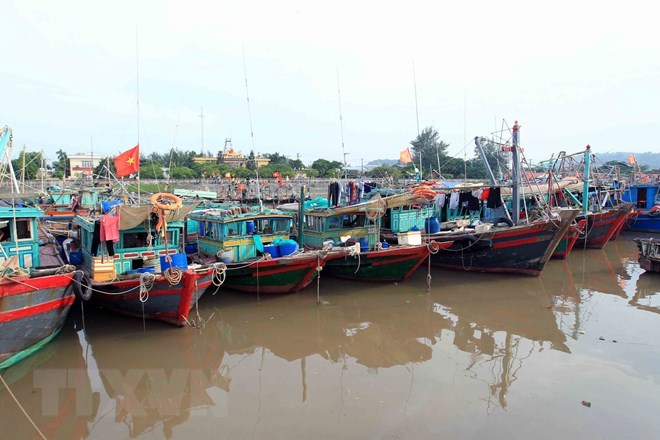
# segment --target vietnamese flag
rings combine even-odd
[[[133,148],[122,153],[114,158],[114,160],[116,171],[116,177],[123,177],[135,173],[139,172],[140,167],[140,163],[139,144]]]
[[[408,147],[406,149],[400,152],[400,162],[403,164],[414,162],[413,161],[412,155]]]

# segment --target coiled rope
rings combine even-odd
[[[139,298],[140,302],[144,303],[148,300],[149,296],[149,292],[153,287],[155,279],[155,275],[153,273],[145,272],[140,275],[139,292]]]
[[[224,282],[226,278],[227,268],[226,264],[223,262],[217,262],[212,265],[212,271],[211,282],[216,288],[212,295],[215,295],[218,291],[220,287]]]

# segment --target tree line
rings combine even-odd
[[[459,178],[484,179],[488,178],[487,170],[476,148],[470,149],[472,158],[466,159],[450,156],[447,151],[450,145],[439,138],[440,134],[433,126],[425,127],[420,134],[410,141],[413,162],[391,166],[382,165],[363,172],[365,177],[390,178],[395,180],[413,177],[420,168],[424,178]],[[214,155],[210,151],[203,154],[190,150],[172,149],[164,153],[154,152],[140,156],[140,176],[144,179],[165,179],[167,171],[172,179],[224,178],[229,173],[231,177],[242,178],[255,177],[257,164],[254,151],[250,151],[246,159],[244,168],[235,168],[226,162],[222,149]],[[258,175],[263,178],[271,178],[277,172],[284,178],[299,175],[322,178],[339,178],[346,174],[350,177],[357,177],[358,173],[345,170],[342,162],[320,158],[316,160],[308,166],[298,159],[290,159],[283,154],[277,152],[261,156],[270,159],[269,164],[258,168]],[[480,139],[487,161],[496,177],[509,174],[510,170],[508,153],[503,152],[500,144],[485,138]],[[21,177],[23,164],[25,164],[25,179],[36,179],[42,160],[40,152],[21,152],[20,156],[12,162],[17,178]],[[58,159],[46,165],[54,178],[70,177],[71,173],[67,153],[60,148],[56,153]],[[107,166],[114,173],[114,156],[103,157],[100,163],[93,171],[94,176],[107,177]],[[198,157],[215,158],[215,160],[198,163],[193,160]],[[622,167],[622,174],[627,174],[626,163],[616,163]]]

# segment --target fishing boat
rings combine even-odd
[[[512,179],[510,203],[512,208],[510,215],[499,188],[490,188],[489,197],[494,198],[497,206],[491,212],[488,219],[483,219],[478,222],[467,220],[471,224],[461,226],[450,231],[439,231],[429,236],[437,242],[454,241],[450,247],[431,255],[431,264],[441,267],[467,271],[510,273],[538,276],[553,253],[578,214],[576,209],[549,208],[543,207],[533,212],[526,208],[524,218],[521,214],[521,202],[524,198],[520,191],[521,170],[520,163],[519,134],[520,128],[516,120],[512,132],[512,144],[509,148],[512,154]],[[496,180],[486,160],[478,138],[474,138],[477,148],[483,158],[492,183],[496,185]],[[499,212],[504,214],[501,218]]]
[[[420,230],[398,234],[397,244],[381,243],[380,238],[381,219],[389,209],[429,202],[424,196],[407,193],[385,197],[376,196],[369,201],[347,206],[306,210],[299,214],[303,227],[298,229],[299,239],[307,248],[327,251],[325,273],[336,277],[362,281],[389,282],[405,280],[420,266],[429,253],[451,246],[452,242],[446,239],[444,243],[423,243]],[[285,209],[295,210],[299,209],[297,204],[288,204]]]
[[[38,208],[21,206],[11,201],[0,207],[0,371],[34,353],[50,342],[62,329],[69,310],[75,299],[75,293],[73,284],[75,267],[64,264],[59,257],[54,241],[48,242],[39,239],[38,219],[44,215]],[[8,158],[11,148],[11,129],[6,126],[0,129],[0,156]],[[9,170],[12,178],[14,174],[10,163]]]
[[[586,219],[581,219],[581,220],[569,225],[569,226],[565,233],[560,240],[555,250],[552,255],[552,258],[561,259],[566,259],[573,248],[578,238],[588,223]]]
[[[660,241],[650,238],[643,238],[645,239],[636,238],[635,241],[637,244],[640,254],[639,260],[640,267],[648,272],[653,272],[660,273]]]
[[[207,288],[214,284],[219,288],[221,271],[217,266],[196,264],[188,265],[185,253],[179,252],[183,242],[184,219],[197,205],[182,206],[180,199],[172,194],[157,193],[152,196],[150,205],[116,205],[114,209],[117,215],[79,216],[75,218],[84,273],[85,294],[91,296],[94,301],[105,308],[128,316],[162,321],[180,327],[193,322],[188,315]],[[106,223],[105,237],[100,233]]]
[[[301,252],[295,242],[289,238],[293,217],[290,213],[272,209],[249,208],[245,206],[228,206],[224,208],[220,207],[195,211],[190,214],[190,220],[198,222],[198,261],[208,264],[218,261],[223,263],[226,267],[225,287],[242,292],[279,294],[296,292],[309,285],[326,262],[318,252]]]
[[[643,232],[653,232],[660,233],[660,185],[657,183],[653,184],[645,183],[643,184],[637,184],[629,185],[622,193],[622,199],[627,202],[631,202],[635,204],[635,215],[625,223],[624,229]]]

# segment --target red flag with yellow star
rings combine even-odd
[[[140,163],[139,144],[133,148],[124,152],[119,155],[115,157],[114,161],[116,170],[116,177],[123,177],[135,173],[139,172],[140,167]]]

